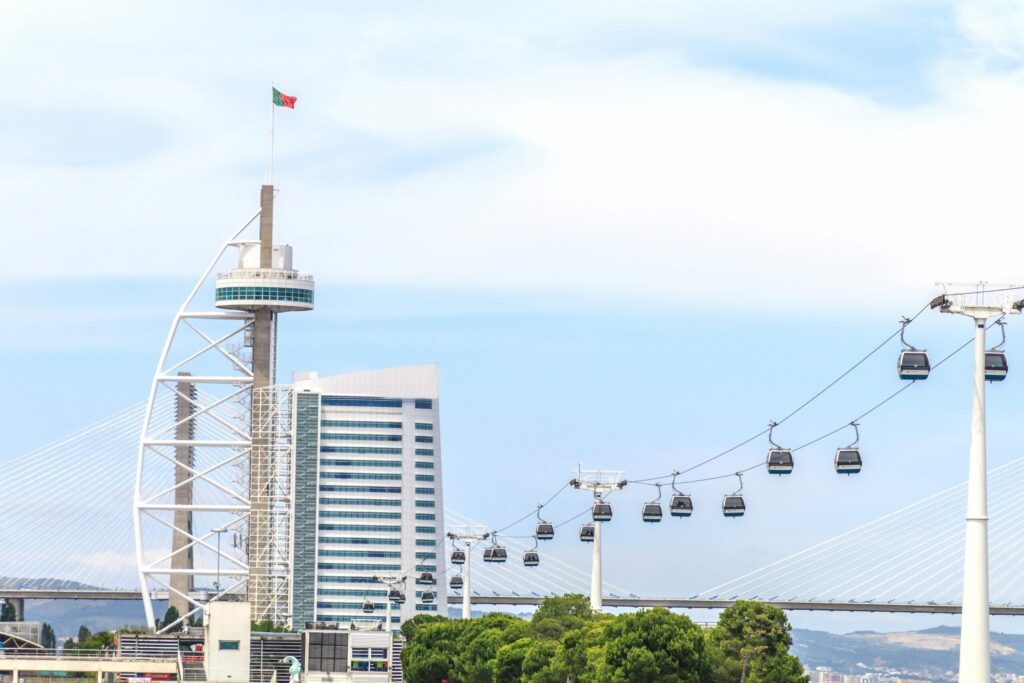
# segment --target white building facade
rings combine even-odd
[[[300,629],[308,622],[335,622],[341,625],[386,617],[388,586],[373,581],[375,576],[407,576],[404,605],[392,604],[392,628],[419,613],[446,613],[446,582],[438,579],[438,570],[443,570],[445,547],[437,364],[424,364],[325,377],[312,373],[295,373],[293,387],[294,463],[294,505],[292,543],[292,623]],[[427,584],[416,581],[423,572],[434,574],[434,581]],[[375,605],[372,615],[362,611],[366,600]],[[422,593],[432,591],[435,599],[424,603]]]

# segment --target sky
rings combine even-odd
[[[8,258],[0,275],[6,294],[0,368],[16,390],[4,402],[7,438],[0,460],[29,451],[144,398],[170,318],[220,244],[255,208],[269,159],[270,83],[299,100],[296,108],[276,111],[276,234],[294,246],[296,265],[317,278],[317,310],[282,322],[280,368],[327,374],[433,360],[441,364],[446,504],[495,526],[518,517],[561,485],[578,463],[624,470],[635,478],[681,469],[758,432],[831,381],[938,293],[937,280],[1018,282],[1022,197],[1014,177],[1024,143],[1016,131],[1024,115],[1024,4],[991,0],[831,3],[785,0],[778,2],[524,2],[505,7],[454,3],[176,3],[159,6],[120,2],[0,4],[0,71],[13,102],[0,111],[0,232]],[[863,422],[864,473],[840,480],[829,469],[840,434],[807,453],[788,480],[748,477],[751,513],[739,524],[708,515],[687,527],[642,528],[631,518],[608,531],[607,579],[655,594],[693,594],[962,481],[969,433],[969,360],[963,354]],[[801,443],[841,425],[899,387],[892,343],[782,429],[775,439]],[[991,390],[989,450],[993,465],[1022,456],[1013,427],[1022,402],[1012,378]],[[928,311],[908,332],[912,342],[944,355],[970,336],[969,322]],[[935,620],[857,615],[793,615],[794,624],[833,629],[927,627]],[[701,470],[713,476],[758,462],[768,444],[760,440]],[[624,509],[637,508],[654,492],[638,486],[621,493]],[[726,485],[717,481],[694,492],[714,508]],[[570,516],[580,504],[562,496],[552,514]],[[561,549],[585,567],[586,549],[568,543]],[[1007,350],[1014,356],[1017,321],[1010,321]]]

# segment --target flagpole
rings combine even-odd
[[[273,185],[274,144],[275,114],[276,105],[274,104],[273,92],[274,87],[272,83],[271,114],[270,141],[270,149],[269,172],[268,184]]]

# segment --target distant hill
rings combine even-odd
[[[40,589],[63,590],[97,590],[99,587],[84,584],[74,581],[52,578],[38,578],[34,579],[13,577],[6,577],[0,576],[0,588],[17,589]]]
[[[940,681],[953,680],[953,672],[958,668],[959,646],[959,629],[947,627],[938,627],[921,631],[889,633],[863,631],[843,634],[797,629],[793,630],[793,652],[809,668],[824,666],[843,673],[863,673],[867,671],[900,671]],[[1024,635],[992,633],[992,673],[1019,673],[1024,671]]]

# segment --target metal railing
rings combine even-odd
[[[301,275],[297,270],[273,269],[237,269],[230,271],[217,273],[217,279],[257,279],[272,279],[313,281],[313,275]]]
[[[25,648],[21,649],[3,648],[0,652],[0,659],[60,659],[80,661],[97,660],[103,661],[112,660],[130,662],[164,662],[176,660],[174,655],[164,657],[146,656],[119,655],[117,651],[113,649],[108,650],[64,649],[31,649]]]

